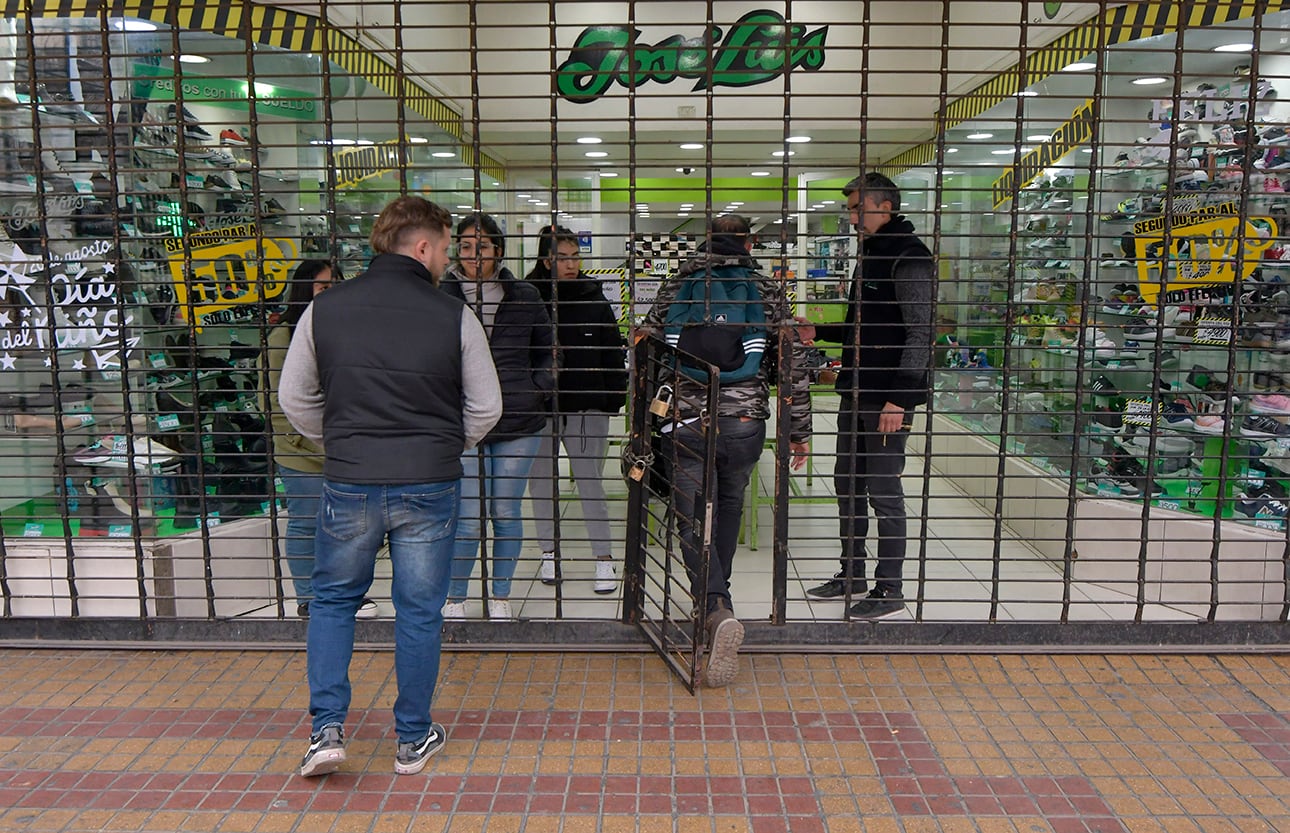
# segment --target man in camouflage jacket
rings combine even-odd
[[[791,380],[779,380],[775,349],[769,349],[755,378],[720,385],[717,414],[704,414],[707,386],[680,376],[675,404],[663,428],[663,449],[671,466],[674,505],[681,534],[683,555],[692,579],[692,592],[696,605],[704,605],[707,643],[705,681],[711,687],[731,683],[738,670],[737,653],[743,639],[743,627],[734,616],[729,583],[741,524],[745,490],[763,452],[770,413],[770,385],[773,378],[782,389],[792,384],[790,442],[794,470],[805,465],[811,434],[810,374],[805,361],[806,346],[797,337],[795,323],[782,282],[761,274],[759,264],[749,255],[752,243],[749,221],[738,215],[724,215],[713,220],[710,240],[701,246],[697,256],[684,264],[678,273],[664,282],[643,324],[646,329],[661,334],[671,306],[685,280],[715,268],[741,266],[758,287],[765,310],[769,346],[778,345],[781,329],[791,328],[788,336],[791,347]],[[714,502],[709,533],[711,556],[706,587],[699,583],[702,568],[698,543],[696,505],[702,485],[707,438],[715,434],[716,456]]]

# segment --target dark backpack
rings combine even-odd
[[[720,371],[719,379],[722,384],[745,381],[756,377],[767,349],[768,332],[760,290],[745,266],[725,266],[694,274],[683,281],[667,312],[663,331],[668,343],[681,351],[716,366]],[[709,379],[706,367],[697,365],[682,355],[680,371],[689,377],[705,383]]]

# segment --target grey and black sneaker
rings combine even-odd
[[[443,726],[437,723],[432,723],[428,735],[420,741],[414,742],[402,742],[398,743],[395,765],[396,774],[405,775],[417,774],[424,769],[428,760],[442,749],[446,741],[446,734]]]
[[[905,609],[903,597],[900,593],[884,589],[876,586],[866,597],[848,609],[847,616],[849,620],[874,620],[886,618],[897,615]]]
[[[844,572],[840,571],[830,579],[817,586],[806,589],[807,596],[816,599],[824,600],[843,599],[846,595],[848,582],[850,584],[850,591],[853,597],[864,595],[868,589],[866,580],[849,579]]]
[[[728,685],[733,681],[738,671],[738,651],[744,639],[744,627],[735,617],[729,607],[723,604],[719,605],[707,615],[706,624],[709,638],[707,667],[704,676],[704,683],[710,687],[720,687]]]
[[[337,770],[346,760],[343,731],[342,724],[328,724],[310,738],[310,745],[301,763],[300,774],[304,777],[309,777],[328,774]]]

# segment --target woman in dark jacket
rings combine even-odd
[[[483,497],[487,496],[493,531],[492,593],[489,599],[489,619],[513,619],[509,601],[511,585],[524,537],[521,505],[527,479],[549,414],[555,356],[550,321],[539,293],[531,286],[517,279],[501,264],[506,240],[495,220],[487,214],[471,214],[456,226],[458,259],[443,278],[441,289],[463,300],[475,311],[486,331],[503,395],[503,413],[500,421],[475,450],[464,455],[461,500],[452,576],[444,618],[464,618],[469,579],[475,567],[482,531]]]
[[[621,410],[626,398],[628,378],[625,368],[625,344],[618,323],[598,281],[582,273],[577,237],[568,230],[557,227],[541,242],[548,255],[541,265],[551,283],[551,315],[562,362],[557,374],[555,414],[543,437],[530,477],[529,488],[533,501],[542,558],[538,577],[546,584],[556,584],[560,573],[555,551],[555,518],[558,512],[555,496],[557,442],[564,447],[579,495],[592,554],[597,559],[593,591],[602,594],[613,593],[617,586],[608,511],[603,482],[610,416]],[[528,280],[539,272],[535,267]]]

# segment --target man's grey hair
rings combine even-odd
[[[901,199],[900,190],[892,180],[880,173],[871,171],[848,182],[844,187],[842,193],[848,197],[857,191],[861,193],[861,201],[870,196],[875,204],[880,205],[884,202],[890,203],[893,216],[898,212],[901,206]]]

